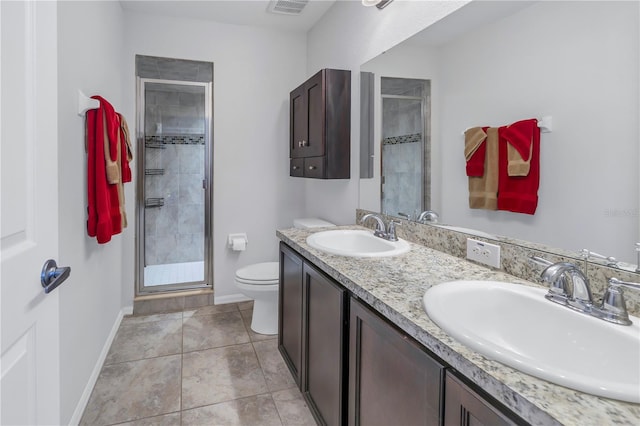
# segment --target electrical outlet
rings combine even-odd
[[[501,246],[468,238],[467,239],[467,259],[475,261],[496,268],[500,268],[500,247]]]

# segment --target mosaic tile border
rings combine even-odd
[[[153,136],[145,136],[145,143],[148,144],[191,145],[205,145],[205,136],[202,134],[195,134],[193,135],[175,135]]]
[[[384,138],[382,142],[384,146],[385,145],[392,145],[408,143],[422,142],[422,133],[411,134],[407,135],[399,136]]]

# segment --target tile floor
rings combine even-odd
[[[129,425],[134,426],[161,425],[316,425],[277,348],[277,336],[267,336],[254,333],[250,328],[252,302],[245,302],[237,304],[207,306],[174,313],[129,317],[123,319],[81,420],[81,425]]]

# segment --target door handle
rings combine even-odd
[[[48,259],[44,264],[41,273],[41,284],[44,289],[44,292],[48,294],[49,293],[61,284],[70,276],[71,268],[69,267],[58,267],[54,259]]]

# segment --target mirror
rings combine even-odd
[[[381,85],[382,77],[426,80],[430,82],[430,174],[422,179],[431,179],[430,208],[440,213],[440,222],[461,229],[474,229],[487,233],[577,252],[583,248],[633,264],[637,263],[635,245],[640,239],[639,116],[640,8],[638,2],[561,2],[479,1],[472,2],[420,33],[361,66],[361,71],[374,73],[374,145],[373,177],[360,180],[359,208],[382,212],[381,197],[382,110]],[[519,120],[552,116],[552,133],[541,133],[538,207],[534,215],[469,208],[463,132],[468,128],[478,126],[504,126]],[[399,213],[387,209],[386,214],[395,215]]]

